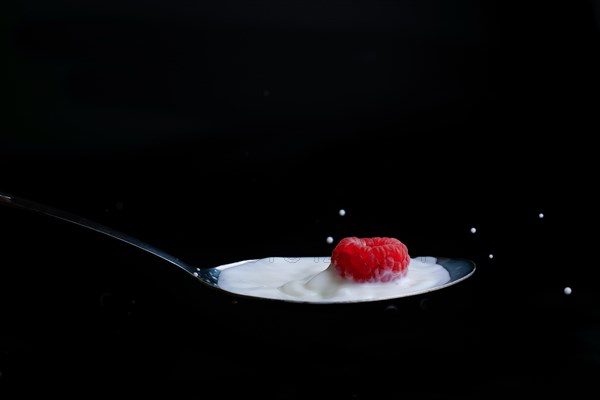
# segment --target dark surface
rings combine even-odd
[[[200,267],[257,257],[329,255],[326,236],[395,236],[406,243],[411,254],[471,258],[479,266],[473,278],[440,295],[398,303],[339,309],[281,308],[263,304],[235,304],[202,291],[178,269],[148,254],[83,229],[0,206],[0,386],[24,391],[40,389],[26,382],[44,382],[47,392],[76,394],[74,379],[111,392],[121,383],[132,383],[133,393],[151,392],[158,385],[175,383],[183,398],[201,398],[207,382],[234,392],[281,398],[305,397],[316,380],[334,398],[389,397],[388,384],[398,397],[455,398],[520,394],[586,393],[600,365],[600,320],[593,237],[586,229],[595,227],[594,150],[586,136],[597,131],[598,54],[598,5],[591,1],[564,3],[354,1],[288,2],[88,2],[20,2],[2,16],[3,117],[0,121],[0,190],[74,212],[137,237]],[[253,365],[255,358],[271,362],[260,369]],[[298,347],[289,346],[289,338],[301,338]]]

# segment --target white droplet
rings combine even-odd
[[[326,242],[330,244],[333,243],[334,240],[333,237],[330,236],[326,238]]]
[[[540,219],[544,218],[544,214],[543,213],[539,213],[538,216]]]
[[[470,230],[471,233],[476,233],[476,228],[474,227],[473,226]]]
[[[494,257],[494,255],[493,254],[489,254],[489,259],[493,259]]]
[[[564,294],[569,295],[572,293],[572,289],[569,287],[565,287],[563,290]]]
[[[340,208],[339,213],[340,216],[344,216],[346,213],[347,212],[343,209],[341,209]]]

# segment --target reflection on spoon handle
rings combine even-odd
[[[67,212],[55,208],[18,197],[4,192],[0,192],[0,204],[7,205],[40,213],[84,227],[117,239],[141,249],[161,258],[181,268],[192,275],[197,276],[196,269],[183,262],[177,258],[149,244],[118,231],[95,222]]]

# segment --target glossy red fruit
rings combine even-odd
[[[362,238],[354,237],[346,237],[341,240],[332,251],[331,262],[335,270],[340,276],[360,283],[369,282],[388,282],[402,278],[407,274],[410,257],[406,246],[399,240],[395,238],[383,237]]]

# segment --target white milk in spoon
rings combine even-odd
[[[339,276],[330,264],[330,257],[308,257],[294,258],[272,257],[263,259],[243,261],[222,266],[217,286],[227,291],[243,295],[265,298],[301,302],[325,303],[371,301],[401,297],[432,290],[449,282],[450,276],[447,270],[436,262],[436,258],[430,257],[411,258],[407,275],[395,281],[376,283],[357,283]]]

